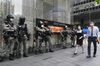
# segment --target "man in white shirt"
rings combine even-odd
[[[88,54],[87,58],[91,58],[91,44],[93,41],[94,49],[93,57],[96,57],[97,47],[97,38],[99,38],[99,29],[96,25],[95,27],[93,22],[90,22],[89,25],[88,30],[90,31],[86,34],[88,34]]]

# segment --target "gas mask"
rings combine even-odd
[[[25,18],[21,18],[23,17],[19,18],[19,24],[22,25],[25,23]]]

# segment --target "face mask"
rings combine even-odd
[[[10,21],[13,21],[13,19],[10,19]]]
[[[41,25],[42,29],[44,26],[45,25]]]

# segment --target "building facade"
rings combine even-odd
[[[26,23],[28,23],[29,29],[29,33],[30,31],[32,35],[34,34],[34,30],[33,30],[36,25],[36,20],[37,18],[41,19],[50,20],[51,22],[54,21],[63,23],[70,24],[71,22],[70,18],[71,20],[70,12],[71,14],[70,1],[72,0],[23,0],[22,3],[23,4],[22,7],[22,15],[26,17]],[[54,39],[58,39],[56,38],[58,37],[54,38]],[[31,37],[33,38],[35,36]],[[32,40],[31,42],[33,42]],[[55,43],[54,41],[53,43]]]
[[[97,24],[100,24],[100,14],[99,16],[100,10],[100,5],[96,3],[96,0],[75,0],[74,2],[73,0],[73,5],[72,9],[73,13],[72,15],[74,23],[79,23],[83,25],[84,24],[86,24],[90,21],[94,21],[99,27],[100,25]]]
[[[70,0],[23,0],[23,8],[22,12],[25,17],[27,17],[28,20],[33,21],[33,17],[36,18],[44,19],[54,21],[66,23],[70,24],[70,10],[71,12],[70,5]],[[27,4],[28,2],[28,6]]]
[[[8,14],[14,15],[14,4],[12,4],[12,0],[3,0],[1,1],[2,5],[2,15],[4,19]]]

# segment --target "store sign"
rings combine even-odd
[[[61,32],[64,28],[59,26],[49,26],[50,30],[55,33],[57,33]]]

